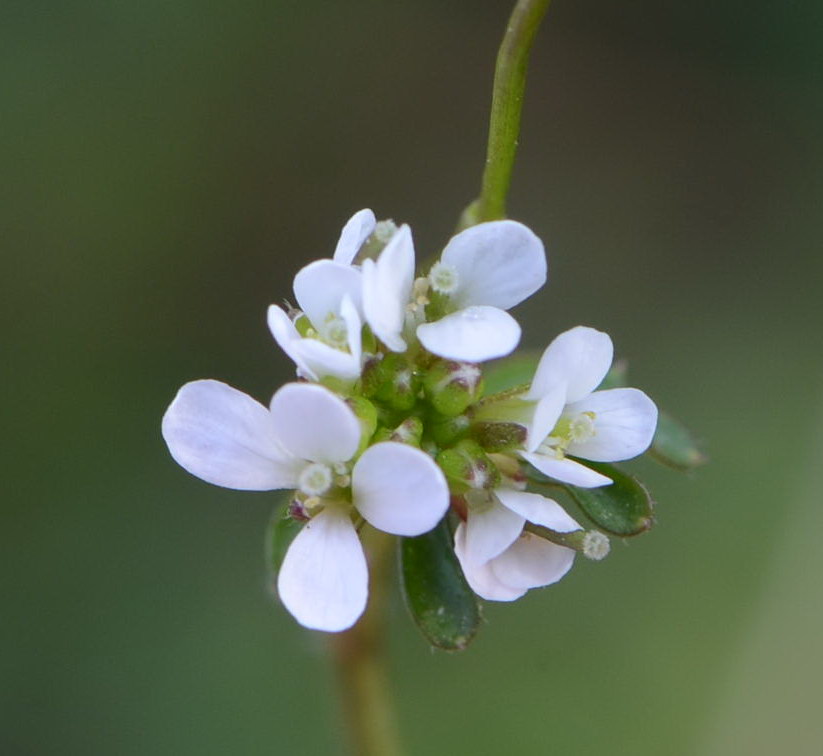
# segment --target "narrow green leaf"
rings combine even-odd
[[[591,521],[599,528],[608,533],[623,537],[637,535],[651,528],[654,522],[654,504],[646,488],[636,479],[610,464],[586,461],[585,465],[607,476],[614,481],[611,485],[594,488],[583,488],[567,485],[562,486],[571,496]]]
[[[298,521],[290,516],[288,510],[289,502],[287,498],[275,507],[267,527],[265,542],[265,558],[267,567],[271,574],[275,575],[278,573],[286,552],[293,539],[302,528],[304,523]]]
[[[657,428],[650,451],[653,457],[659,461],[676,469],[685,471],[693,469],[707,462],[707,458],[689,430],[679,422],[666,413],[659,412]]]
[[[452,541],[447,522],[445,518],[436,528],[421,536],[400,538],[401,577],[405,600],[412,617],[423,634],[434,647],[455,652],[466,648],[476,633],[481,620],[481,613],[477,598],[468,585],[453,550]]]

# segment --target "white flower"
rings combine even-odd
[[[600,462],[611,462],[630,459],[644,452],[651,444],[657,424],[657,409],[653,401],[642,391],[632,388],[618,388],[600,391],[594,391],[605,377],[612,363],[613,351],[612,341],[607,334],[588,327],[578,326],[558,336],[545,350],[528,391],[523,398],[535,403],[528,427],[526,449],[518,454],[542,473],[563,482],[580,487],[594,487],[611,484],[611,479],[571,459],[565,455]]]
[[[411,231],[408,225],[403,225],[395,233],[375,261],[367,259],[362,263],[363,286],[362,293],[365,318],[375,336],[394,352],[403,352],[408,347],[404,337],[407,309],[414,281],[415,255]]]
[[[313,516],[289,546],[278,579],[278,592],[286,608],[306,627],[333,632],[350,628],[365,608],[368,589],[367,563],[351,518],[352,506],[375,528],[398,535],[418,535],[429,530],[441,519],[449,504],[448,488],[442,472],[427,454],[410,446],[392,442],[377,443],[353,461],[361,440],[361,424],[346,403],[328,390],[315,384],[287,384],[275,393],[269,409],[234,388],[217,381],[201,380],[184,385],[163,417],[162,432],[173,458],[186,470],[212,484],[243,490],[298,489]]]
[[[491,492],[477,490],[467,495],[467,518],[465,523],[460,523],[455,532],[455,551],[469,585],[483,599],[499,601],[512,601],[524,595],[529,589],[549,585],[561,579],[572,566],[576,554],[573,549],[558,545],[523,530],[526,520],[562,533],[580,530],[580,525],[574,520],[555,502],[537,494],[503,488],[499,488]]]
[[[479,362],[505,356],[517,346],[521,333],[519,325],[506,311],[524,300],[540,288],[546,281],[547,269],[544,247],[539,238],[525,226],[510,219],[479,224],[461,232],[451,239],[429,274],[430,288],[445,301],[450,312],[435,322],[419,325],[416,332],[419,340],[428,351],[445,358],[468,362]]]
[[[362,364],[361,330],[363,321],[361,271],[351,263],[362,245],[375,228],[375,218],[371,210],[365,209],[355,214],[343,228],[332,259],[323,259],[311,263],[300,270],[294,280],[294,292],[297,303],[310,323],[310,332],[305,336],[300,333],[286,312],[276,305],[269,306],[268,325],[276,341],[297,366],[299,376],[317,381],[326,376],[332,376],[345,380],[354,380],[360,375]]]

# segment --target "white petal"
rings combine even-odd
[[[568,572],[574,561],[575,551],[571,549],[552,543],[526,531],[510,548],[490,563],[491,572],[501,582],[513,588],[523,588],[527,589],[544,586],[557,582]]]
[[[374,334],[394,352],[404,352],[407,347],[402,335],[405,322],[406,310],[413,284],[415,263],[413,242],[410,228],[404,224],[393,236],[381,253],[377,261],[364,260],[362,269],[363,275],[363,308],[366,320]]]
[[[517,513],[530,522],[549,528],[557,532],[570,532],[581,529],[580,525],[555,501],[534,493],[505,489],[497,489],[495,493],[504,506]]]
[[[465,561],[473,565],[484,564],[501,553],[517,539],[521,532],[525,521],[524,517],[499,503],[495,500],[489,507],[470,507],[466,523],[465,550]]]
[[[362,353],[362,322],[358,312],[350,297],[346,294],[341,303],[340,314],[346,324],[347,338],[352,358],[358,367],[358,374],[359,376]]]
[[[572,485],[585,488],[597,487],[612,484],[611,479],[579,463],[567,458],[559,459],[536,453],[521,452],[518,454],[542,473],[559,481]]]
[[[494,574],[489,563],[478,565],[467,562],[465,551],[466,527],[464,523],[460,523],[456,529],[454,546],[456,555],[460,563],[464,575],[469,585],[475,593],[486,600],[503,601],[513,601],[527,593],[525,588],[514,588],[501,582]]]
[[[280,347],[295,363],[300,375],[311,380],[320,380],[318,375],[304,358],[298,346],[302,338],[286,312],[276,305],[271,305],[268,310],[267,317],[268,326],[273,336]]]
[[[279,441],[271,415],[265,407],[247,395],[223,383],[212,380],[198,380],[183,386],[165,413],[162,423],[162,433],[173,458],[190,473],[212,484],[240,490],[268,490],[294,487],[303,462],[285,451]]]
[[[561,385],[551,389],[537,401],[532,419],[527,429],[526,451],[533,452],[543,442],[554,427],[562,414],[565,402],[566,392],[565,387]]]
[[[342,230],[333,257],[334,261],[346,265],[350,265],[363,243],[374,230],[376,225],[376,219],[371,209],[363,209],[354,214],[345,225]]]
[[[519,343],[521,331],[519,325],[508,313],[495,307],[487,306],[472,306],[448,315],[438,321],[421,325],[417,329],[417,335],[420,341],[429,352],[445,358],[468,362],[480,362],[504,356],[510,353]]]
[[[353,503],[368,522],[376,528],[396,535],[413,536],[426,532],[435,526],[446,512],[449,502],[448,486],[441,470],[429,456],[420,450],[404,444],[393,442],[384,442],[368,448],[357,462],[352,473],[352,487]]]
[[[570,454],[590,460],[608,462],[630,459],[646,451],[653,439],[656,428],[658,411],[655,404],[644,392],[633,388],[618,388],[595,392],[579,402],[567,406],[566,413],[573,415],[587,411],[595,413],[594,427],[595,435],[585,441],[570,444],[567,450]]]
[[[347,461],[353,456],[359,446],[361,430],[360,424],[354,413],[343,400],[322,386],[305,383],[291,383],[284,386],[275,393],[271,401],[271,413],[278,435],[286,449],[299,459],[330,463]]]
[[[454,268],[458,275],[458,285],[452,299],[459,308],[474,305],[487,305],[506,310],[518,304],[539,289],[546,282],[547,268],[544,247],[539,238],[525,226],[510,219],[479,224],[461,232],[450,240],[441,256],[442,262]]]
[[[361,371],[361,362],[358,356],[338,349],[316,339],[310,338],[302,338],[297,341],[291,343],[290,348],[298,365],[305,365],[318,380],[326,376],[333,376],[345,380],[352,380],[358,377]],[[301,375],[305,372],[300,369]]]
[[[600,384],[610,368],[613,357],[613,347],[611,339],[607,334],[588,327],[578,326],[559,335],[546,349],[537,368],[527,398],[538,399],[551,389],[559,385],[564,385],[568,388],[566,402],[575,402],[589,394]]]
[[[324,333],[324,327],[330,316],[339,316],[342,299],[348,295],[357,308],[361,308],[361,273],[355,267],[324,259],[312,262],[297,273],[294,280],[294,293],[299,306],[305,313],[313,325],[320,333]]]
[[[331,506],[311,519],[298,534],[289,546],[278,576],[278,593],[284,605],[300,624],[308,628],[332,632],[342,631],[354,624],[365,609],[368,593],[368,576],[366,559],[360,541],[345,509]]]

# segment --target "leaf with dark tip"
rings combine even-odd
[[[651,455],[660,462],[681,471],[687,471],[704,464],[708,461],[691,432],[679,422],[666,413],[660,411],[656,432],[650,449]]]
[[[432,530],[420,536],[400,538],[401,580],[406,603],[412,617],[423,634],[432,645],[443,650],[458,651],[466,648],[476,633],[481,620],[481,613],[477,598],[467,583],[454,552],[446,518]]]
[[[562,486],[571,496],[591,521],[600,529],[608,533],[623,537],[637,535],[651,528],[654,522],[654,503],[645,487],[636,479],[610,464],[585,461],[585,465],[612,479],[613,484],[594,488],[582,488],[569,485]]]
[[[265,544],[265,557],[267,568],[271,574],[277,575],[281,566],[287,550],[293,540],[305,524],[289,516],[289,502],[287,498],[283,503],[276,506],[267,526]]]

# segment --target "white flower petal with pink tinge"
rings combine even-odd
[[[354,214],[345,225],[342,230],[333,255],[334,261],[346,265],[350,265],[365,241],[375,229],[376,221],[374,214],[370,209],[363,209]]]
[[[442,518],[449,506],[449,492],[445,476],[435,462],[428,455],[416,448],[396,442],[381,442],[367,449],[358,460],[352,472],[352,496],[354,505],[367,521],[376,528],[392,534],[411,536],[419,535],[432,529]]]
[[[304,463],[284,448],[270,413],[265,407],[250,397],[226,384],[212,380],[199,380],[183,385],[163,417],[162,433],[172,456],[184,469],[209,483],[238,490],[269,490],[294,487]]]
[[[308,521],[289,546],[278,576],[277,587],[281,601],[300,624],[308,628],[332,632],[345,630],[355,623],[365,609],[368,593],[368,575],[366,559],[358,536],[345,507],[330,506]]]
[[[493,359],[507,355],[515,349],[520,340],[521,330],[517,322],[506,311],[490,306],[472,306],[448,315],[438,321],[421,325],[417,329],[418,339],[429,352],[444,358],[475,363]]]
[[[292,383],[281,387],[273,396],[270,405],[272,420],[283,445],[296,457],[314,462],[330,463],[345,462],[353,457],[359,445],[361,432],[360,424],[355,414],[344,401],[327,389],[316,384]]]
[[[588,327],[579,326],[561,334],[553,340],[544,352],[539,363],[526,398],[531,399],[539,399],[549,391],[559,386],[566,386],[566,402],[571,403],[583,398],[596,389],[608,372],[613,358],[613,347],[611,339],[607,334]]]
[[[451,239],[441,255],[441,262],[457,272],[457,288],[450,298],[456,307],[462,308],[472,305],[486,305],[508,310],[523,301],[540,288],[546,281],[547,269],[545,251],[541,240],[524,225],[509,219],[478,224],[463,231]]]

